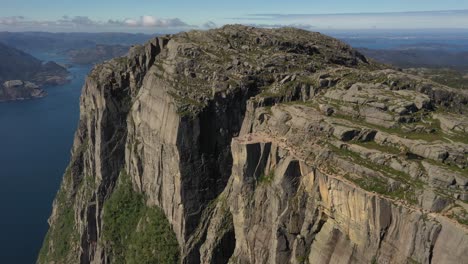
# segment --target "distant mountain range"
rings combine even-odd
[[[95,46],[87,48],[76,49],[72,49],[67,51],[67,55],[72,63],[79,64],[94,64],[103,62],[103,61],[112,59],[118,57],[124,56],[129,50],[130,46],[118,45],[104,45],[100,44]]]
[[[358,50],[365,55],[383,63],[391,64],[398,67],[405,68],[421,67],[434,68],[448,67],[459,70],[468,70],[468,51],[455,52],[449,51],[441,47],[434,45],[423,45],[417,46],[402,47],[398,49],[377,49],[359,48]]]
[[[153,35],[121,33],[58,33],[36,32],[0,32],[0,42],[13,47],[29,52],[35,51],[56,52],[66,52],[73,49],[94,48],[98,45],[118,45],[129,46],[137,44],[141,44],[155,36]]]
[[[366,56],[379,62],[391,65],[395,67],[401,68],[406,72],[415,75],[452,87],[465,89],[468,88],[468,51],[460,45],[454,44],[447,44],[435,42],[400,44],[394,47],[382,49],[377,48],[373,49],[365,48],[358,48],[358,50]]]

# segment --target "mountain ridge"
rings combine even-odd
[[[150,227],[154,219],[166,218],[172,229],[163,231],[168,240],[155,237],[159,244],[174,249],[169,242],[173,237],[179,244],[179,262],[184,263],[375,263],[455,263],[466,256],[467,235],[466,222],[468,146],[463,137],[468,131],[468,121],[461,114],[467,111],[468,91],[452,88],[372,62],[346,44],[321,34],[291,28],[263,29],[234,25],[204,32],[196,31],[158,37],[142,46],[133,47],[127,56],[96,66],[87,79],[81,99],[80,124],[75,136],[71,161],[54,204],[50,225],[38,262],[97,263],[136,262],[135,256],[144,256],[153,261],[160,257],[145,240],[128,240]],[[135,205],[122,212],[111,211],[113,200]],[[160,214],[143,217],[136,208],[160,208]],[[128,176],[132,185],[125,196],[116,194]],[[108,220],[122,217],[130,226]]]

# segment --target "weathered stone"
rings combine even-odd
[[[112,242],[103,238],[103,206],[112,194],[121,170],[129,174],[134,190],[144,196],[146,205],[162,208],[180,244],[182,263],[336,263],[456,263],[467,258],[468,232],[463,221],[466,208],[456,205],[466,198],[468,180],[465,176],[468,148],[455,137],[444,139],[445,135],[434,133],[435,140],[404,134],[403,126],[410,131],[418,126],[431,127],[411,115],[432,116],[430,104],[440,104],[443,97],[448,97],[451,107],[465,96],[448,88],[436,86],[429,91],[422,91],[425,81],[371,62],[341,42],[319,34],[295,29],[259,29],[241,26],[228,26],[215,30],[190,32],[156,38],[142,47],[134,48],[128,57],[111,61],[95,68],[86,82],[81,100],[81,114],[68,175],[62,185],[62,194],[57,200],[67,198],[73,217],[77,240],[66,254],[66,263],[108,263],[112,261]],[[65,241],[49,237],[41,255],[53,256],[54,245]],[[50,223],[52,228],[60,224],[57,219],[64,210],[56,201]],[[252,59],[251,51],[266,53]],[[310,72],[311,59],[318,68]],[[462,104],[456,110],[465,111]]]

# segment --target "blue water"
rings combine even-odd
[[[379,30],[343,31],[324,30],[323,33],[339,39],[356,48],[383,49],[396,49],[416,47],[436,47],[445,51],[460,52],[468,51],[468,30],[401,30],[397,31],[393,30]]]
[[[69,161],[73,137],[79,119],[79,98],[86,74],[90,71],[90,66],[79,66],[69,69],[73,78],[71,82],[65,85],[45,88],[49,96],[41,99],[3,103],[0,104],[0,247],[0,263],[10,264],[35,263],[39,250],[48,227],[47,220],[51,212],[52,202],[61,182],[62,175]],[[67,62],[62,58],[58,58],[48,54],[33,54],[43,60],[54,60],[60,62]]]
[[[338,38],[350,45],[356,48],[383,49],[393,49],[410,48],[415,46],[420,47],[437,45],[439,49],[448,51],[459,52],[463,52],[468,51],[468,40],[464,39],[446,39],[424,38],[383,38],[361,37],[345,37],[339,36]]]

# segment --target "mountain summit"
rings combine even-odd
[[[468,258],[468,193],[467,91],[449,87],[372,62],[342,42],[320,34],[292,28],[264,29],[234,25],[210,31],[194,31],[155,38],[144,45],[132,48],[129,55],[96,66],[87,79],[80,102],[81,116],[72,151],[72,158],[54,203],[49,230],[39,257],[38,263],[393,263],[457,263]]]

